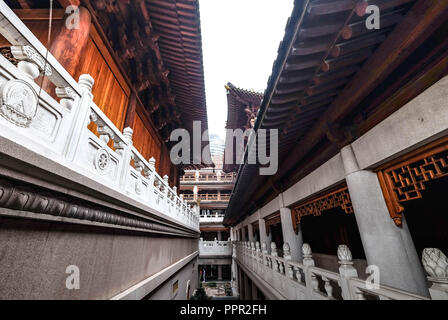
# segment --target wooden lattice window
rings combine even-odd
[[[379,168],[377,173],[390,215],[397,226],[401,226],[402,222],[402,215],[404,211],[403,203],[413,200],[423,198],[422,191],[426,189],[427,182],[448,176],[448,137],[445,137],[423,147]]]
[[[353,209],[350,196],[346,185],[343,186],[326,193],[322,195],[317,196],[303,202],[294,207],[291,211],[293,226],[296,233],[298,232],[298,227],[301,221],[301,218],[308,215],[319,216],[321,215],[323,211],[339,207],[347,213],[353,213]]]
[[[281,223],[281,219],[280,214],[281,213],[277,212],[265,218],[266,234],[269,235],[270,231],[270,226],[273,225],[280,223]]]

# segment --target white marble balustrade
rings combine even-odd
[[[145,159],[132,144],[132,128],[125,128],[121,133],[93,101],[92,90],[94,79],[88,75],[82,75],[77,83],[5,3],[0,1],[0,32],[11,44],[11,54],[19,62],[17,66],[0,54],[0,138],[17,144],[52,162],[64,166],[73,173],[69,175],[85,177],[103,185],[105,190],[116,192],[142,204],[153,214],[159,215],[163,218],[167,217],[195,231],[199,231],[199,208],[190,206],[178,195],[176,187],[169,187],[168,176],[162,177],[155,171],[155,159]],[[60,100],[56,100],[46,92],[40,89],[35,79],[42,75],[56,86],[55,94]],[[93,123],[97,126],[96,132],[89,130]]]
[[[354,268],[350,250],[344,244],[338,247],[338,257],[340,266],[338,274],[315,266],[310,246],[305,243],[302,249],[304,259],[302,263],[291,261],[289,245],[285,244],[283,248],[283,257],[278,256],[275,243],[271,243],[271,251],[269,255],[265,242],[260,246],[259,242],[239,242],[233,242],[233,257],[237,262],[263,282],[263,286],[276,294],[279,299],[298,300],[364,300],[368,299],[395,300],[423,300],[427,298],[382,285],[375,287],[369,282],[358,278],[356,269]]]

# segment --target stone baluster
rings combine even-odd
[[[263,242],[262,245],[262,252],[264,256],[265,262],[264,262],[267,267],[269,267],[269,259],[268,255],[267,246],[266,242]]]
[[[290,249],[290,247],[288,243],[284,243],[283,247],[284,259],[286,263],[287,273],[288,277],[293,280],[294,278],[294,267],[288,263],[288,262],[292,260]]]
[[[306,283],[305,282],[304,274],[302,273],[300,268],[295,266],[294,265],[293,271],[295,275],[296,280],[302,283]]]
[[[155,171],[155,167],[156,161],[152,156],[148,161],[148,163],[149,167],[144,169],[143,174],[148,180],[148,188],[151,201],[153,198],[154,200],[154,187]]]
[[[131,169],[130,161],[131,163],[131,161],[134,157],[132,150],[133,142],[133,130],[129,127],[128,127],[123,130],[124,139],[125,137],[124,141],[126,145],[124,150],[123,151],[123,156],[121,170],[120,168],[121,173],[119,177],[119,184],[121,188],[125,189],[129,178],[129,173]]]
[[[354,290],[354,294],[353,299],[358,300],[366,300],[365,296],[363,291],[358,288],[355,288]]]
[[[324,280],[325,285],[324,287],[327,294],[328,298],[333,298],[333,288],[331,284],[329,279],[327,277],[323,276],[322,277],[323,282]]]
[[[100,140],[101,140],[107,145],[111,139],[112,140],[113,140],[115,136],[113,132],[107,125],[103,119],[99,118],[92,110],[91,115],[91,121],[95,123],[97,126],[97,131],[99,135]]]
[[[60,103],[63,106],[69,110],[73,109],[75,103],[75,99],[79,97],[78,96],[74,90],[70,87],[56,87],[55,92],[57,97],[61,98]]]
[[[350,249],[345,245],[340,245],[337,250],[337,254],[340,266],[339,271],[341,278],[340,284],[342,292],[342,299],[347,300],[355,298],[350,292],[350,287],[349,282],[350,278],[357,278],[358,276],[357,270],[353,266],[352,255]]]
[[[448,259],[444,253],[440,250],[436,248],[427,248],[423,250],[422,259],[422,263],[425,270],[428,275],[428,279],[433,285],[429,289],[432,300],[448,300]]]
[[[168,175],[164,175],[163,177],[164,185],[164,195],[166,196],[168,195],[169,185],[169,179]]]

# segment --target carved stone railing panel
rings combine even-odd
[[[95,80],[88,75],[82,75],[77,83],[2,0],[0,6],[0,33],[11,44],[9,60],[0,54],[0,137],[34,152],[50,163],[56,163],[70,171],[67,178],[76,177],[82,181],[88,179],[103,186],[103,192],[117,192],[127,199],[136,201],[164,219],[168,217],[182,226],[199,232],[199,208],[189,206],[168,183],[168,176],[162,177],[156,172],[153,159],[145,160],[132,144],[132,130],[128,128],[121,132],[93,101],[92,88]],[[38,86],[34,79],[41,76],[53,83],[56,87],[54,96],[61,98],[58,102]]]
[[[199,242],[199,255],[202,257],[208,257],[206,256],[213,257],[228,257],[232,256],[233,249],[231,241],[203,241],[202,238]]]

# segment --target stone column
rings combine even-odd
[[[245,285],[244,279],[244,275],[240,267],[238,267],[239,281],[239,294],[241,299],[244,300],[245,298],[245,289],[244,285]]]
[[[401,227],[396,226],[390,216],[385,201],[376,172],[360,169],[350,144],[341,150],[341,154],[346,175],[346,179],[358,227],[362,241],[368,264],[378,266],[380,271],[380,283],[427,297],[429,297],[429,292],[423,270],[405,219]]]
[[[218,266],[218,281],[222,281],[223,280],[222,277],[222,265],[218,265],[217,268]]]
[[[242,226],[241,229],[242,241],[248,241],[248,239],[246,239],[245,227]]]
[[[222,233],[223,232],[219,231],[217,233],[217,240],[220,241],[222,240]]]
[[[244,276],[244,283],[245,291],[245,295],[244,299],[247,300],[252,300],[252,295],[251,297],[252,291],[252,289],[250,285],[249,284],[249,279],[247,275],[243,272]]]
[[[237,263],[236,263],[235,259],[232,259],[231,272],[232,286],[234,293],[239,291],[239,279]]]
[[[259,300],[258,297],[257,288],[253,282],[252,280],[252,293],[251,291],[252,295],[252,300]]]
[[[247,227],[248,227],[248,238],[250,239],[247,239],[251,242],[255,241],[254,240],[253,231],[253,226],[250,222]]]
[[[296,261],[302,262],[303,259],[301,250],[303,245],[303,240],[301,231],[300,227],[298,234],[296,234],[293,227],[291,213],[291,209],[284,207],[283,200],[283,195],[281,194],[279,195],[280,207],[280,212],[281,222],[283,237],[283,242],[289,244],[291,252],[291,260]]]
[[[272,238],[270,233],[269,237],[266,232],[266,224],[264,219],[263,218],[259,218],[259,226],[260,242],[260,246],[262,246],[264,242],[265,244],[266,242],[266,247],[269,253],[270,249],[271,239]]]

